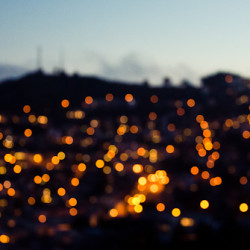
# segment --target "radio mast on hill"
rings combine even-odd
[[[38,71],[42,71],[42,48],[43,47],[39,46],[37,48],[37,69]]]

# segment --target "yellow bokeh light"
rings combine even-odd
[[[43,158],[42,158],[41,154],[36,154],[33,156],[33,160],[35,163],[39,163],[38,164],[42,162]]]
[[[153,184],[150,186],[150,190],[153,194],[154,193],[158,192],[159,188],[157,184]]]
[[[105,164],[103,160],[99,159],[98,159],[95,164],[97,168],[103,168]]]
[[[49,182],[50,178],[51,177],[47,174],[44,174],[42,177],[42,181],[45,182]]]
[[[194,219],[185,217],[184,217],[180,220],[180,224],[184,227],[189,227],[193,226],[195,222],[194,223]]]
[[[200,203],[200,207],[203,209],[207,209],[209,206],[209,202],[206,200],[202,200]]]
[[[174,217],[179,217],[181,214],[181,210],[179,208],[175,208],[171,210],[173,211],[171,212]]]
[[[77,204],[77,200],[75,198],[71,198],[68,200],[68,204],[71,206],[76,206]]]
[[[109,215],[112,217],[117,217],[118,215],[118,210],[114,208],[109,211]]]
[[[82,163],[79,163],[78,168],[78,169],[80,172],[84,172],[86,169],[86,164]]]
[[[42,178],[41,177],[37,175],[37,176],[34,177],[34,181],[36,184],[40,184],[42,182]]]
[[[248,204],[244,203],[241,203],[239,207],[239,210],[242,212],[247,212],[248,210]]]
[[[14,196],[15,194],[15,190],[13,188],[9,188],[7,192],[8,195],[10,196]]]
[[[71,145],[73,142],[73,137],[69,136],[65,136],[67,137],[64,137],[64,141],[67,145]]]
[[[65,158],[65,153],[63,152],[59,152],[57,155],[57,156],[59,159],[60,160],[64,160]]]
[[[61,160],[57,157],[59,156],[54,156],[51,158],[51,162],[55,165],[58,165],[60,161]]]
[[[134,166],[133,164],[133,172],[136,173],[141,173],[143,170],[143,166],[139,164],[135,164]]]
[[[134,210],[136,213],[140,213],[144,210],[143,209],[142,205],[138,204],[136,205],[135,205]]]
[[[124,165],[122,163],[119,163],[115,164],[115,169],[119,172],[123,171],[124,169]]]
[[[9,236],[3,234],[1,235],[0,236],[0,242],[4,244],[5,244],[9,243],[10,239]]]
[[[79,179],[77,178],[72,178],[71,181],[71,185],[74,186],[78,186],[79,184]]]
[[[22,168],[20,165],[16,165],[13,167],[13,171],[18,174],[19,173],[21,172]]]
[[[148,180],[144,177],[140,177],[138,180],[138,183],[141,185],[146,185],[147,181]]]

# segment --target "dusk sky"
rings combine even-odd
[[[249,31],[250,23],[250,1],[245,0],[212,0],[208,1],[188,0],[125,0],[74,0],[70,1],[62,0],[46,0],[40,1],[15,0],[11,1],[1,1],[0,16],[1,39],[0,46],[0,65],[11,65],[34,70],[37,66],[36,52],[39,45],[42,49],[42,66],[48,73],[63,64],[67,73],[78,72],[82,74],[98,75],[112,79],[140,82],[147,78],[152,84],[160,84],[163,77],[169,76],[177,85],[184,77],[198,85],[201,77],[219,71],[229,71],[250,78],[250,35]]]

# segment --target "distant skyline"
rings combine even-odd
[[[188,0],[128,0],[124,1],[106,0],[74,0],[70,1],[62,0],[46,0],[40,1],[14,0],[14,1],[1,1],[0,14],[1,39],[0,46],[0,81],[2,76],[15,71],[20,72],[25,69],[32,70],[37,68],[37,48],[42,47],[42,56],[41,63],[44,70],[51,73],[55,68],[62,67],[69,73],[77,72],[81,74],[96,75],[113,79],[139,82],[146,79],[153,84],[161,84],[164,77],[170,77],[174,83],[179,84],[183,78],[187,79],[195,84],[199,83],[201,77],[220,71],[228,71],[250,78],[250,34],[248,30],[250,26],[250,1],[244,0],[212,0],[208,1]],[[15,66],[12,71],[5,67],[9,65]]]

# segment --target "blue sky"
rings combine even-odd
[[[250,1],[245,0],[212,0],[208,1],[194,0],[73,0],[45,0],[41,1],[15,0],[12,1],[1,1],[0,14],[0,29],[1,33],[0,52],[0,64],[14,65],[30,69],[36,69],[36,53],[38,45],[42,47],[42,64],[44,69],[49,72],[60,65],[60,54],[64,56],[64,66],[67,72],[72,73],[76,71],[85,74],[96,74],[113,79],[141,81],[147,79],[154,84],[160,84],[163,77],[168,76],[177,84],[185,77],[197,84],[202,76],[219,71],[231,71],[250,78],[250,14]]]

